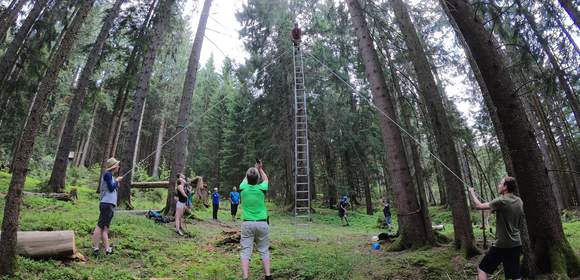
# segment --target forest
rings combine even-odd
[[[0,0],[0,238],[0,279],[316,279],[575,279],[580,276],[580,126],[580,0]],[[251,223],[266,223],[266,255],[258,237],[247,237]],[[509,249],[517,250],[515,264],[502,259],[500,266],[489,264]],[[253,206],[267,208],[267,217],[254,218]],[[504,247],[506,235],[517,244]]]

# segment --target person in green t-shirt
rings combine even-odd
[[[253,249],[254,241],[262,259],[266,280],[271,279],[269,249],[269,236],[268,214],[265,202],[265,196],[268,190],[268,178],[263,168],[262,162],[258,160],[255,166],[248,169],[245,178],[240,185],[239,189],[241,200],[242,215],[241,234],[240,245],[241,243],[241,260],[243,279],[248,279],[249,269],[249,262]]]
[[[524,221],[523,203],[521,199],[513,193],[518,188],[514,177],[505,176],[497,186],[500,196],[488,203],[482,203],[477,197],[473,188],[469,189],[472,198],[476,209],[483,210],[493,210],[496,214],[496,240],[481,262],[478,267],[478,280],[487,280],[489,275],[494,273],[501,262],[503,264],[505,277],[507,279],[521,279],[520,264],[520,257],[522,246],[520,230]]]

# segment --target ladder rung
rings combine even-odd
[[[295,210],[308,210],[311,208],[309,207],[295,207]]]
[[[300,201],[298,202],[303,201],[311,201],[308,199],[295,199],[295,201]]]
[[[296,191],[296,193],[307,193],[310,191]]]

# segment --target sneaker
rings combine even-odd
[[[270,276],[265,276],[265,280],[272,280],[272,278],[273,280],[272,275],[268,275]]]
[[[92,253],[94,257],[98,257],[99,255],[99,249],[93,249],[93,253]]]
[[[176,233],[181,236],[184,236],[183,232],[180,230],[176,230]]]
[[[112,246],[110,249],[105,251],[105,254],[108,255],[112,255],[113,253],[113,251]]]

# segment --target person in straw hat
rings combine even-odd
[[[117,204],[117,190],[119,183],[124,177],[118,177],[114,178],[113,174],[119,172],[119,161],[114,158],[111,158],[106,161],[106,170],[100,178],[100,199],[99,210],[100,212],[98,221],[93,234],[93,256],[99,256],[99,243],[102,239],[106,254],[109,255],[112,253],[112,248],[110,247],[108,234],[109,232],[109,227],[114,214],[114,210]]]

